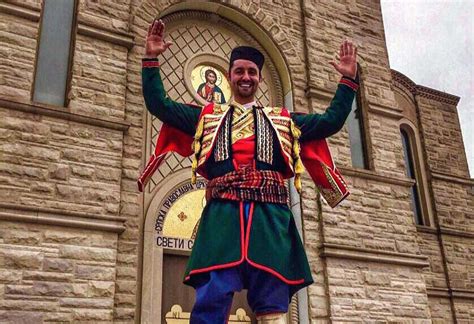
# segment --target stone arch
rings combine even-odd
[[[162,284],[163,278],[162,274],[163,262],[163,250],[155,244],[155,212],[163,200],[172,189],[181,184],[189,182],[189,170],[184,169],[172,174],[167,178],[167,186],[159,188],[150,204],[148,209],[144,216],[143,237],[143,269],[142,282],[141,307],[141,318],[140,323],[154,323],[154,320],[161,319],[162,312],[161,308],[162,300]],[[160,305],[154,308],[153,305]]]
[[[135,38],[136,45],[132,51],[142,51],[147,29],[147,24],[156,17],[162,17],[179,11],[194,10],[209,12],[214,13],[239,25],[248,25],[254,27],[245,30],[253,37],[265,48],[274,63],[277,70],[282,81],[282,91],[285,98],[285,106],[291,110],[293,107],[293,99],[286,99],[288,95],[290,98],[293,87],[292,74],[292,70],[288,68],[292,65],[301,64],[301,60],[297,60],[299,51],[298,51],[288,36],[274,19],[263,10],[259,9],[258,5],[251,2],[235,1],[218,1],[214,2],[188,1],[179,1],[179,0],[164,2],[144,0],[136,9],[132,11],[131,32],[138,37]]]

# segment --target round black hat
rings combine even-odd
[[[232,67],[234,61],[240,59],[248,60],[254,62],[258,67],[261,72],[264,62],[264,57],[262,53],[258,50],[255,48],[248,46],[240,46],[233,49],[231,54],[230,61],[230,67]]]

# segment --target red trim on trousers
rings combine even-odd
[[[142,68],[146,68],[159,67],[160,65],[159,61],[142,61]]]

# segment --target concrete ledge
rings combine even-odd
[[[449,288],[433,288],[427,287],[427,295],[430,297],[435,297],[450,298]]]
[[[335,91],[329,91],[329,90],[313,86],[309,86],[305,91],[305,93],[306,97],[311,98],[326,100],[330,100],[334,97]]]
[[[473,178],[461,177],[443,173],[434,171],[432,171],[431,174],[432,178],[439,180],[443,180],[448,182],[452,182],[464,185],[473,186],[474,186],[474,180]]]
[[[0,220],[9,221],[32,223],[61,226],[80,228],[118,233],[122,233],[125,229],[124,225],[126,218],[117,216],[95,215],[91,214],[46,208],[11,204],[5,203],[0,203]]]
[[[375,172],[370,170],[350,168],[351,167],[342,167],[342,166],[338,168],[344,176],[345,175],[352,176],[381,182],[386,183],[407,187],[411,187],[415,182],[414,180],[407,178],[397,178],[381,174]]]
[[[378,104],[370,103],[369,108],[369,112],[380,115],[390,118],[398,120],[403,118],[401,111],[393,109],[393,108],[383,106]]]
[[[429,266],[428,258],[424,256],[412,254],[383,251],[335,244],[326,243],[321,246],[321,257],[329,257],[345,259],[350,259],[363,261],[402,265],[406,266],[419,267],[421,268]]]
[[[78,34],[89,36],[93,38],[103,40],[107,42],[126,47],[127,49],[131,49],[135,45],[133,35],[123,32],[121,32],[99,26],[92,25],[84,22],[79,17],[78,28]],[[8,14],[24,18],[39,23],[41,14],[39,10],[36,8],[31,7],[26,4],[0,3],[0,12],[4,12]]]
[[[130,126],[129,122],[121,120],[115,120],[92,117],[71,112],[68,108],[60,108],[42,104],[21,102],[14,99],[2,96],[4,97],[0,97],[0,108],[3,108],[48,116],[76,122],[89,125],[97,126],[114,130],[127,131]]]
[[[25,4],[20,5],[18,4],[4,3],[0,3],[0,12],[2,12],[36,22],[40,21],[40,13],[36,8],[30,7]]]
[[[84,23],[79,20],[78,30],[78,34],[85,35],[93,38],[98,39],[125,47],[130,50],[135,44],[133,36],[128,34],[122,33],[108,29],[98,26],[91,25],[86,23]]]
[[[454,298],[473,299],[474,301],[474,291],[468,290],[452,288],[452,294]]]
[[[442,227],[440,229],[441,234],[446,235],[463,237],[470,238],[474,238],[474,234],[473,232],[469,232]]]
[[[471,290],[453,288],[451,289],[445,288],[441,288],[427,287],[427,295],[430,297],[436,297],[449,298],[452,296],[453,298],[474,299],[474,291],[469,291]]]
[[[417,232],[427,233],[435,235],[438,233],[437,229],[432,227],[420,225],[416,225]]]
[[[444,235],[457,236],[459,237],[474,238],[474,233],[460,230],[441,227],[439,231],[440,233]],[[436,235],[438,234],[438,230],[435,228],[417,225],[416,228],[418,232],[428,233],[431,234]]]

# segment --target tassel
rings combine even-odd
[[[192,145],[192,149],[194,153],[192,164],[192,169],[191,182],[192,184],[196,184],[196,174],[198,165],[198,161],[201,150],[201,140],[203,132],[204,126],[204,117],[201,117],[201,118],[198,124]]]
[[[301,135],[301,131],[297,128],[293,121],[294,120],[290,120],[290,128],[293,138],[293,149],[294,171],[295,175],[294,184],[296,189],[298,193],[301,193],[302,187],[301,179],[301,175],[304,171],[304,167],[300,157],[300,146],[299,139]]]

